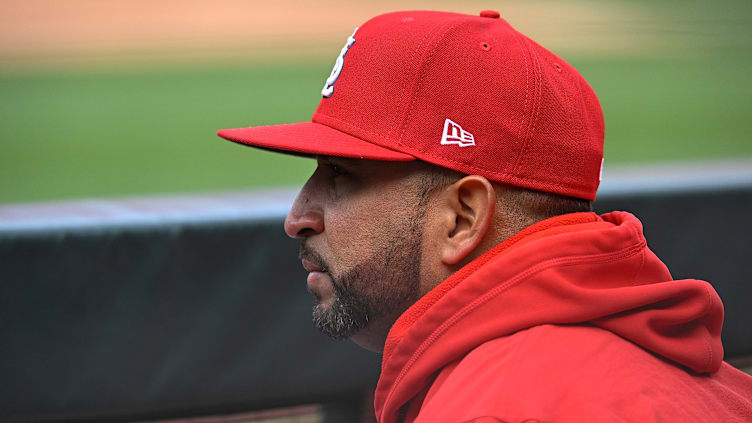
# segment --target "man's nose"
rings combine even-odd
[[[323,232],[324,228],[324,221],[322,211],[310,206],[305,198],[302,198],[302,192],[295,201],[285,220],[284,225],[285,232],[292,238],[305,238]]]

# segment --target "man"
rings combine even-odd
[[[316,304],[313,314],[316,325],[333,338],[350,338],[363,347],[383,353],[382,374],[374,397],[379,422],[708,421],[752,421],[752,378],[724,363],[720,337],[723,314],[721,301],[709,283],[695,280],[673,281],[666,267],[647,247],[638,219],[619,211],[600,216],[589,211],[600,180],[604,131],[602,112],[593,90],[574,68],[517,31],[491,10],[477,16],[414,11],[378,15],[349,36],[322,91],[322,100],[310,123],[222,130],[218,135],[238,143],[316,157],[319,166],[300,192],[284,224],[287,234],[302,240],[300,254]]]

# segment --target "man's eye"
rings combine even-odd
[[[329,164],[327,165],[333,177],[337,177],[342,175],[345,173],[343,169],[339,166],[335,164]]]

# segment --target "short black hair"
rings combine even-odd
[[[592,205],[591,201],[558,194],[551,193],[494,182],[491,182],[497,193],[497,201],[501,201],[502,210],[499,211],[517,222],[520,230],[529,225],[555,216],[578,212],[592,212]],[[432,164],[426,163],[427,167],[419,179],[419,188],[420,198],[419,205],[425,205],[432,192],[451,184],[467,175]]]
[[[529,215],[536,220],[541,220],[560,215],[578,212],[588,212],[592,211],[592,203],[588,200],[552,193],[545,192],[512,186],[503,186],[507,196],[513,199],[520,209],[519,211]]]

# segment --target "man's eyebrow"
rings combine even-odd
[[[358,167],[362,164],[363,160],[359,159],[348,158],[333,156],[320,156],[323,160],[334,164],[341,165],[345,167],[353,168]]]

